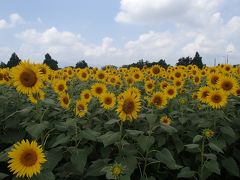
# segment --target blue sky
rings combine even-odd
[[[141,59],[152,61],[156,61],[162,58],[172,65],[176,64],[178,58],[185,56],[193,56],[197,50],[203,58],[204,64],[213,65],[213,61],[216,57],[218,63],[223,63],[228,55],[230,63],[237,64],[240,57],[240,11],[240,0],[213,0],[209,1],[205,0],[167,0],[90,0],[86,1],[80,0],[43,0],[39,1],[23,0],[0,0],[0,61],[7,62],[12,52],[16,52],[21,59],[29,59],[34,62],[42,62],[46,53],[50,53],[54,59],[58,60],[60,66],[75,65],[77,61],[84,59],[91,65],[101,66],[107,64],[121,65],[136,62]]]

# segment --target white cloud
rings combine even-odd
[[[24,23],[24,19],[18,14],[16,13],[12,13],[14,14],[10,14],[9,19],[8,21],[4,19],[0,19],[0,29],[11,28],[12,28],[16,26]]]
[[[160,23],[160,24],[168,22],[174,23],[176,25],[182,24],[186,25],[195,26],[201,26],[205,25],[208,20],[213,14],[217,12],[218,7],[223,0],[193,0],[195,1],[189,0],[131,0],[121,0],[121,5],[120,10],[115,18],[117,22],[133,24],[153,24]]]

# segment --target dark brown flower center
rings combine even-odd
[[[106,97],[104,100],[105,104],[110,105],[112,102],[112,98],[110,97]]]
[[[63,99],[63,103],[67,105],[69,102],[69,101],[68,97],[64,97]]]
[[[232,89],[233,87],[233,86],[232,82],[228,81],[224,81],[221,85],[222,89],[227,91]]]
[[[23,86],[24,85],[26,87],[33,87],[37,82],[37,78],[35,72],[30,69],[25,69],[20,75],[20,80]]]
[[[104,91],[103,90],[101,87],[97,87],[96,89],[96,93],[99,94],[100,94]]]
[[[60,91],[63,91],[64,89],[64,85],[62,84],[61,83],[58,87],[59,92]]]
[[[211,98],[212,102],[216,103],[220,103],[222,100],[222,99],[221,95],[217,94],[214,94]]]
[[[123,104],[123,108],[122,108],[125,113],[127,114],[131,114],[134,110],[135,106],[133,100],[131,99],[126,99]]]
[[[154,74],[159,74],[160,73],[160,69],[158,67],[154,67],[152,71],[153,71]]]
[[[155,96],[153,99],[153,104],[160,106],[162,103],[162,98],[159,96]]]
[[[213,76],[211,79],[211,83],[214,84],[216,84],[219,79],[219,77],[217,76]]]
[[[21,153],[20,161],[22,165],[23,164],[25,166],[29,167],[35,165],[35,164],[37,161],[37,156],[36,152],[31,149],[24,151],[22,155]]]

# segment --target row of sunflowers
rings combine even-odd
[[[163,68],[157,65],[150,67],[125,69],[107,66],[103,69],[93,68],[76,69],[69,67],[54,71],[44,64],[35,64],[28,61],[24,61],[12,69],[5,68],[0,70],[0,126],[1,130],[0,145],[0,179],[16,179],[20,178],[45,179],[153,179],[175,179],[180,178],[203,179],[234,178],[239,177],[239,168],[240,160],[239,156],[240,102],[240,68],[225,64],[214,67],[205,67],[201,69],[194,65]]]

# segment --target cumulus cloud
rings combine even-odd
[[[120,10],[116,16],[115,19],[117,22],[133,24],[151,24],[171,22],[177,25],[181,24],[193,26],[201,26],[205,24],[209,17],[216,12],[218,7],[223,0],[194,0],[196,1],[188,0],[130,0],[121,0]]]
[[[20,24],[23,24],[24,23],[24,19],[18,14],[16,13],[12,13],[14,14],[10,14],[9,19],[10,20],[0,19],[0,29],[11,28],[12,28]]]

